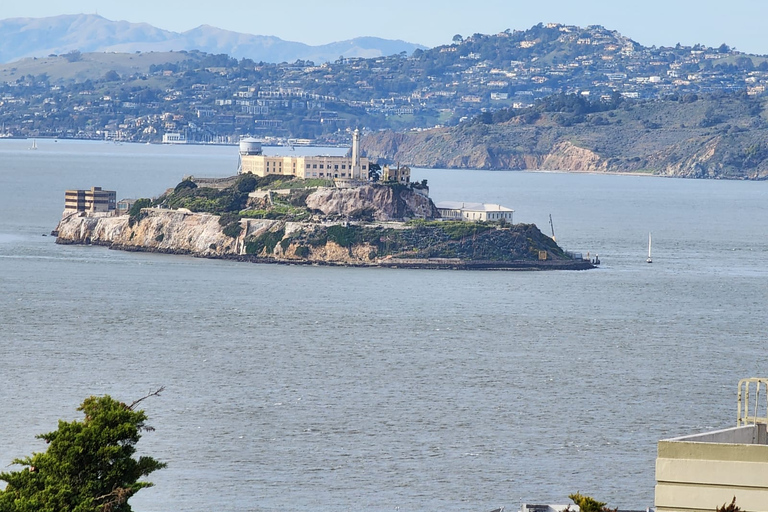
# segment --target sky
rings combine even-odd
[[[718,46],[723,43],[746,53],[768,54],[768,30],[764,29],[768,13],[768,0],[645,0],[630,2],[611,0],[382,0],[237,0],[198,1],[194,0],[38,0],[32,1],[0,0],[0,19],[20,17],[45,17],[63,14],[96,13],[108,19],[148,23],[158,28],[181,32],[206,24],[236,32],[276,36],[282,39],[316,45],[365,36],[399,39],[432,47],[450,43],[453,35],[492,34],[507,30],[524,30],[540,22],[556,22],[580,26],[601,25],[619,32],[646,46],[672,46],[676,44]]]

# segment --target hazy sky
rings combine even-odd
[[[469,35],[476,33],[492,34],[508,29],[526,29],[540,22],[557,22],[582,26],[597,24],[616,30],[644,45],[703,44],[716,47],[724,42],[740,50],[751,53],[768,54],[768,30],[764,29],[768,15],[768,0],[643,0],[632,2],[612,0],[396,0],[242,0],[186,1],[172,0],[0,0],[0,19],[16,17],[44,17],[62,14],[97,13],[109,19],[148,23],[159,28],[180,32],[206,24],[229,30],[260,35],[273,35],[286,40],[320,44],[366,35],[405,40],[431,47],[449,43],[454,34]]]

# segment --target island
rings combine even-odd
[[[188,177],[155,199],[115,201],[116,193],[98,188],[66,191],[64,213],[54,233],[58,244],[93,244],[122,250],[156,252],[269,263],[314,264],[372,267],[471,269],[565,269],[582,270],[594,267],[594,262],[566,252],[533,224],[512,223],[512,210],[498,205],[460,205],[439,209],[430,199],[427,181],[411,182],[408,167],[381,167],[358,155],[358,137],[356,133],[350,156],[263,156],[259,142],[247,138],[240,145],[240,169],[236,176],[215,179]]]

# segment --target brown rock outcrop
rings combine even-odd
[[[350,188],[321,188],[309,195],[305,201],[309,208],[321,211],[326,215],[334,215],[342,217],[354,216],[367,209],[372,213],[374,220],[381,221],[388,221],[412,218],[432,219],[438,216],[436,209],[430,198],[411,189],[400,186],[370,186]]]

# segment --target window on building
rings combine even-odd
[[[310,168],[310,164],[306,164],[306,168],[309,169]]]
[[[338,164],[335,164],[334,167],[335,170],[338,170],[339,166]]]
[[[362,165],[362,170],[365,170],[366,169],[366,165]]]
[[[312,166],[313,170],[315,168],[317,168],[317,164],[313,164]]]
[[[320,164],[319,168],[322,169],[324,168],[323,164]]]
[[[342,164],[341,167],[342,169],[346,169],[346,165],[344,164]]]

